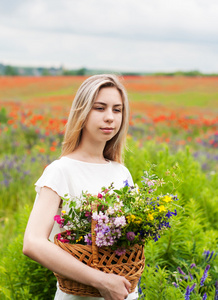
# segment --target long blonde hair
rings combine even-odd
[[[107,87],[115,87],[120,93],[122,100],[123,104],[122,117],[122,121],[121,126],[118,132],[111,140],[107,141],[104,149],[103,154],[105,158],[113,161],[122,162],[122,152],[125,145],[126,136],[128,128],[129,122],[129,107],[127,95],[126,91],[124,87],[119,80],[117,76],[109,74],[101,74],[92,76],[85,80],[80,87],[77,92],[74,100],[72,104],[71,110],[69,115],[63,142],[62,145],[62,150],[61,157],[69,154],[75,150],[79,145],[81,138],[82,134],[82,130],[86,122],[89,113],[91,109],[100,90],[101,89]]]

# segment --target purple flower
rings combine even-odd
[[[126,249],[123,249],[119,248],[115,250],[116,255],[120,256],[126,253]]]
[[[174,287],[178,288],[180,286],[174,282],[172,283],[174,286]]]
[[[141,281],[141,276],[138,283],[138,289],[139,295],[142,294]]]
[[[116,227],[121,226],[122,226],[122,227],[126,225],[126,221],[125,216],[120,216],[122,217],[116,217],[114,221],[114,224]]]
[[[193,262],[190,266],[191,269],[197,266],[196,265],[195,263],[194,263]]]
[[[174,212],[167,211],[169,212],[166,214],[166,217],[170,218],[172,215],[176,216],[177,214],[176,208],[175,210],[174,208]]]
[[[84,236],[84,240],[87,244],[88,245],[92,245],[91,234],[90,232],[89,234],[88,234]]]
[[[207,299],[207,295],[206,292],[203,296],[202,300],[206,300]]]
[[[196,285],[196,283],[194,283],[190,289],[190,291],[191,293],[194,289]]]
[[[179,266],[178,268],[177,268],[180,274],[185,275],[186,275]]]
[[[208,249],[208,251],[205,250],[203,254],[205,257],[205,261],[209,262],[212,258],[215,259],[215,258],[217,255],[217,254],[214,255],[214,250],[213,252],[212,250],[211,253]],[[213,254],[214,256],[214,257],[213,258]]]
[[[154,241],[157,242],[158,240],[159,237],[160,239],[160,235],[156,235],[154,238]]]
[[[128,182],[128,180],[124,180],[126,181],[123,181],[124,185],[124,188],[126,186],[130,186]]]
[[[133,232],[127,232],[126,236],[129,241],[133,241],[135,238],[135,233]]]
[[[189,275],[191,279],[192,281],[193,279],[193,277],[191,273],[189,271]]]
[[[190,293],[191,293],[189,285],[188,285],[186,289],[185,298],[185,300],[189,300],[190,298]]]
[[[109,232],[110,232],[110,227],[108,226],[103,226],[102,233],[105,234]]]
[[[218,300],[218,280],[216,280],[215,287],[215,299],[213,300]]]
[[[210,265],[207,265],[204,272],[200,282],[200,286],[203,286],[206,279],[208,275],[208,271],[210,267]]]

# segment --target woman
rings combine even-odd
[[[54,223],[54,217],[60,210],[62,203],[61,198],[66,194],[77,197],[81,195],[82,191],[87,191],[92,194],[98,193],[103,186],[108,186],[113,182],[116,189],[122,188],[126,179],[132,185],[132,178],[127,168],[122,165],[122,152],[128,127],[128,99],[124,88],[115,75],[97,75],[89,78],[81,85],[73,102],[66,129],[62,150],[61,158],[50,164],[36,183],[37,198],[29,219],[24,238],[23,253],[54,272],[87,285],[97,288],[104,299],[109,300],[137,299],[137,293],[128,294],[131,286],[128,280],[121,276],[105,273],[91,268],[80,262],[50,241],[59,230]],[[58,288],[54,300],[81,299],[103,299],[101,298],[81,297],[64,293]]]

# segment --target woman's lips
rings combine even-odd
[[[109,128],[101,128],[101,130],[105,133],[111,133],[114,129],[115,128],[111,128],[107,127]]]

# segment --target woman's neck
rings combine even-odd
[[[103,155],[104,145],[84,145],[84,143],[80,143],[80,144],[71,154],[67,155],[69,157],[73,159],[74,159],[86,162],[97,163],[105,163],[106,160]]]

